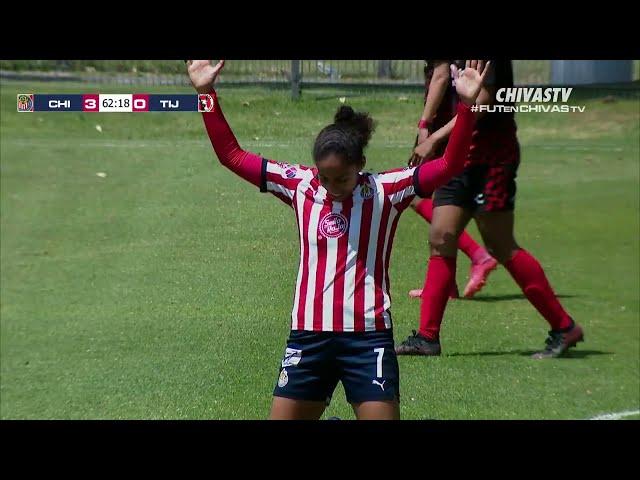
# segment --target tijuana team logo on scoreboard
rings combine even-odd
[[[213,99],[210,94],[198,94],[198,112],[209,112],[213,110],[214,106]]]
[[[34,112],[34,94],[17,94],[17,112]]]

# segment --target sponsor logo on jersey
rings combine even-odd
[[[342,213],[328,213],[320,222],[319,225],[320,234],[326,238],[339,238],[347,232],[348,228],[348,220]]]

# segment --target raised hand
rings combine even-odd
[[[210,60],[184,60],[188,68],[188,73],[192,84],[199,93],[207,93],[212,88],[214,83],[225,64],[225,60],[221,60],[214,66]]]
[[[455,87],[459,97],[463,103],[470,105],[474,104],[480,92],[487,73],[489,69],[491,62],[485,62],[481,60],[467,60],[464,69],[460,71],[455,64],[451,64],[451,70],[454,81]]]

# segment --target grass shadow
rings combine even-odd
[[[480,356],[493,356],[516,355],[529,357],[538,351],[536,350],[507,350],[505,351],[470,352],[446,354],[442,356],[449,357]],[[611,355],[615,352],[593,350],[575,349],[571,349],[563,356],[558,359],[575,359],[586,358],[590,356],[603,355]]]
[[[469,299],[461,298],[459,300],[469,301],[488,302],[506,301],[513,300],[527,300],[525,296],[521,293],[517,294],[493,295],[474,297]],[[579,297],[579,295],[573,295],[569,294],[567,295],[556,295],[557,298],[572,298]]]

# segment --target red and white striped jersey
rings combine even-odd
[[[300,260],[291,323],[292,330],[329,331],[370,331],[390,329],[389,260],[398,219],[416,194],[424,197],[463,170],[471,141],[475,118],[469,106],[459,102],[457,108],[457,119],[443,156],[413,168],[397,169],[377,174],[361,173],[351,197],[341,202],[329,197],[317,178],[317,169],[266,160],[258,155],[241,149],[222,113],[216,94],[212,88],[213,111],[203,113],[205,128],[221,164],[252,184],[272,193],[294,209],[296,215],[300,241]]]
[[[296,215],[300,242],[300,259],[291,320],[291,330],[352,332],[384,330],[392,327],[389,313],[390,303],[389,261],[398,219],[416,194],[414,174],[417,168],[404,168],[376,174],[362,173],[351,197],[341,202],[327,199],[327,192],[317,178],[317,169],[263,159],[261,191],[272,193],[293,209]]]

